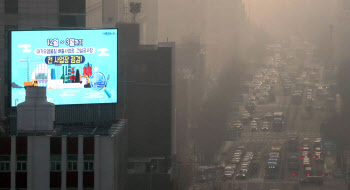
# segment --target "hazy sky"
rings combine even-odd
[[[274,35],[281,35],[285,34],[289,35],[291,33],[298,35],[310,35],[309,32],[314,33],[318,31],[322,31],[332,23],[335,15],[337,0],[262,0],[243,0],[247,13],[254,22],[262,27],[270,33]]]

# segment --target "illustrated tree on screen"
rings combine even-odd
[[[140,14],[141,8],[141,3],[131,2],[129,4],[129,10],[131,14],[132,12],[133,16],[133,21],[136,22],[136,16],[139,12]]]

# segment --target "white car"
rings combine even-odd
[[[230,178],[232,178],[234,175],[234,168],[229,166],[228,166],[224,168],[224,175],[223,175],[225,179]]]
[[[262,131],[268,131],[269,127],[269,125],[264,125],[263,123],[262,127]]]
[[[253,159],[254,154],[252,153],[254,152],[247,152],[246,155],[247,156],[251,157],[249,158],[252,159]]]

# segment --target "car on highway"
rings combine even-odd
[[[311,167],[310,162],[310,161],[309,157],[304,157],[302,164],[304,168],[307,167]]]
[[[241,159],[241,157],[233,157],[231,161],[232,164],[236,164],[240,163]]]
[[[261,94],[261,96],[267,99],[268,99],[269,95],[269,92],[263,91]]]
[[[316,149],[316,147],[321,147],[322,141],[322,139],[321,138],[317,138],[313,143],[313,148]]]
[[[302,142],[301,142],[304,148],[306,145],[307,147],[311,146],[311,140],[308,138],[303,138]]]
[[[307,95],[306,100],[309,101],[313,101],[312,95]]]
[[[312,168],[310,167],[305,167],[304,170],[304,174],[308,176],[311,176],[312,174]]]
[[[270,126],[269,122],[263,122],[262,125],[262,131],[268,131],[268,130]]]
[[[256,125],[251,125],[250,127],[250,131],[257,131],[258,130],[258,126]]]
[[[236,150],[237,153],[238,151],[242,152],[243,156],[246,152],[246,150],[245,146],[238,146]]]
[[[289,152],[297,152],[299,149],[299,143],[298,136],[289,136],[287,142],[287,147]]]
[[[315,153],[320,153],[320,155],[323,151],[322,152],[321,147],[315,147]]]
[[[315,153],[314,157],[316,161],[323,161],[324,159],[323,153]]]
[[[301,104],[302,100],[302,96],[301,93],[294,93],[292,96],[292,102],[295,104]]]
[[[250,123],[250,125],[258,125],[258,121],[257,121],[253,119]],[[256,119],[256,118],[255,117],[255,119]]]
[[[240,170],[241,169],[249,169],[250,162],[242,162]]]
[[[299,169],[300,165],[299,159],[297,155],[295,154],[291,154],[288,158],[288,169],[291,170],[295,171]]]
[[[302,151],[308,151],[309,153],[310,149],[308,146],[303,146],[302,149]]]
[[[242,179],[246,179],[248,172],[248,170],[246,169],[240,169],[238,173],[237,174],[235,179],[239,180]]]
[[[264,87],[264,91],[269,92],[271,91],[271,86],[269,85]]]
[[[250,102],[246,103],[245,107],[247,111],[251,114],[255,112],[255,108],[256,106],[254,101],[248,101]]]
[[[279,158],[279,153],[277,152],[270,152],[269,155],[270,158]]]
[[[242,152],[238,151],[237,153],[237,151],[234,153],[234,157],[242,157]]]
[[[247,157],[245,156],[242,161],[244,163],[250,163],[251,160],[250,157]]]
[[[260,118],[256,117],[255,116],[252,120],[252,123],[254,121],[258,123],[260,122]]]
[[[248,156],[251,158],[249,159],[253,159],[254,155],[253,152],[248,152],[247,151],[246,156]]]
[[[250,119],[251,121],[251,116],[249,112],[247,111],[246,111],[241,114],[241,118],[242,124],[246,124],[249,123]]]
[[[310,151],[302,151],[301,158],[304,159],[306,157],[310,157],[311,155]]]
[[[299,90],[295,90],[294,93],[297,93],[302,94],[303,92],[304,91],[297,89]]]
[[[268,162],[274,162],[278,163],[280,161],[279,158],[280,157],[270,157],[268,160]]]
[[[251,96],[249,99],[249,101],[256,101],[256,97],[255,96]]]
[[[239,130],[243,130],[243,124],[241,123],[235,123],[234,126],[237,127],[235,128]]]
[[[234,175],[234,168],[230,166],[226,166],[224,169],[224,174],[223,175],[224,179],[231,179]]]

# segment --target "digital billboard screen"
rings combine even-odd
[[[14,107],[25,100],[25,86],[33,86],[46,87],[48,101],[58,105],[85,104],[117,103],[117,42],[118,34],[117,29],[92,29],[90,30],[56,30],[34,31],[11,31],[11,106]]]

